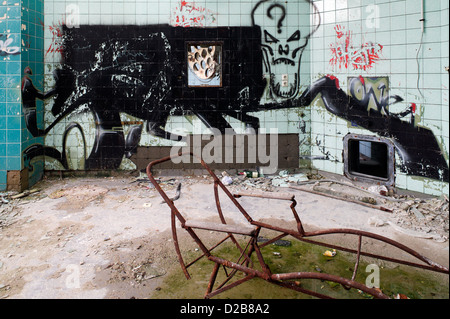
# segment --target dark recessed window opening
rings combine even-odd
[[[349,140],[348,148],[349,156],[349,171],[352,173],[356,173],[387,179],[388,177],[388,163],[389,159],[388,154],[388,148],[387,144],[378,142],[355,140]]]
[[[380,184],[393,186],[395,178],[394,169],[394,146],[390,139],[373,136],[358,135],[352,134],[348,134],[344,139],[344,161],[345,175],[354,180],[359,180],[373,182]]]

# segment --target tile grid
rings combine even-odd
[[[321,13],[322,24],[305,51],[301,66],[302,82],[306,85],[327,74],[334,74],[339,78],[342,88],[347,88],[347,76],[389,76],[390,93],[401,95],[405,102],[389,106],[392,112],[400,112],[410,103],[417,103],[420,115],[418,123],[433,129],[447,154],[449,146],[448,119],[448,73],[443,72],[443,62],[448,64],[448,12],[448,1],[427,1],[425,8],[426,27],[419,57],[420,77],[417,71],[416,54],[420,44],[420,0],[410,0],[407,5],[406,0],[369,0],[327,1],[313,1]],[[46,7],[46,27],[59,20],[68,3],[79,4],[80,24],[166,24],[176,17],[175,8],[180,7],[180,1],[128,1],[124,0],[102,1],[48,1],[44,2]],[[323,112],[323,107],[317,99],[312,107],[302,110],[303,117],[310,118],[311,142],[311,155],[324,156],[324,150],[331,160],[312,162],[318,168],[342,174],[342,138],[347,132],[364,133],[368,132]],[[338,24],[347,31],[351,31],[354,45],[359,46],[371,42],[383,45],[381,57],[370,69],[364,71],[332,67],[330,63],[330,44],[336,43],[336,28]],[[248,12],[258,1],[194,1],[197,6],[209,9],[214,17],[206,26],[249,25],[250,21]],[[295,132],[299,124],[300,112],[296,110],[282,110],[261,112],[255,115],[261,116],[263,125],[268,128],[277,127],[280,131]],[[183,119],[174,118],[168,123],[173,127],[181,127],[189,130],[190,122]],[[301,22],[303,16],[290,14],[287,18],[288,27],[294,27]],[[415,190],[423,190],[425,183],[409,182],[410,186]],[[411,178],[399,173],[399,181],[406,187]],[[51,35],[46,29],[45,48],[51,41]],[[53,59],[49,54],[46,58],[46,63],[57,63],[57,58]],[[162,143],[149,137],[147,143]],[[417,80],[421,90],[425,97],[423,99],[417,87]],[[447,185],[437,187],[448,191]],[[320,146],[314,145],[315,141],[321,142]]]
[[[20,105],[20,99],[18,99],[18,92],[20,84],[20,73],[21,61],[20,57],[21,43],[21,6],[15,1],[8,0],[1,3],[0,10],[0,41],[2,41],[2,53],[0,56],[0,190],[6,189],[7,175],[7,171],[20,169],[21,136],[20,125],[21,114]]]

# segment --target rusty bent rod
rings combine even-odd
[[[320,298],[331,298],[326,295],[300,287],[295,281],[299,279],[313,279],[331,281],[341,284],[345,289],[357,289],[375,297],[384,299],[389,298],[378,289],[372,288],[355,281],[361,255],[437,272],[449,274],[448,268],[438,264],[406,246],[391,239],[369,232],[352,229],[335,228],[308,232],[304,230],[302,223],[295,209],[296,203],[294,195],[278,193],[245,193],[241,192],[233,195],[203,160],[192,153],[181,153],[150,162],[146,169],[149,179],[160,194],[171,210],[171,218],[172,234],[176,252],[182,269],[187,279],[190,279],[188,268],[200,259],[204,257],[213,262],[214,266],[206,292],[205,298],[210,298],[254,278],[260,278],[274,284]],[[152,172],[153,166],[173,159],[180,156],[194,156],[212,177],[214,181],[214,193],[217,211],[220,219],[220,223],[214,223],[186,220],[155,179]],[[328,247],[356,254],[356,261],[351,279],[344,278],[330,274],[310,272],[297,272],[273,274],[266,263],[260,249],[288,235],[304,242]],[[248,213],[237,200],[240,196],[248,196],[291,201],[290,207],[297,225],[297,230],[288,229],[253,220]],[[396,247],[423,262],[417,263],[364,252],[362,250],[362,237],[372,238]],[[177,233],[176,218],[181,224],[181,228],[185,229],[199,247],[203,254],[188,264],[184,262],[179,245]],[[233,203],[249,223],[244,226],[231,225],[227,223],[220,204],[219,195],[219,187]],[[350,234],[358,237],[358,245],[357,250],[312,240],[312,237],[332,234]],[[232,241],[240,253],[238,260],[235,262],[213,255],[212,251],[228,239]],[[207,248],[195,232],[198,228],[227,234],[224,238],[211,248]],[[257,239],[261,229],[267,229],[281,233],[267,242],[258,244]],[[217,277],[218,271],[222,265],[227,278],[213,290]],[[238,234],[249,238],[245,247],[241,246],[234,236]],[[234,282],[228,283],[238,271],[245,273],[245,277]],[[251,256],[254,252],[261,269],[255,269]]]

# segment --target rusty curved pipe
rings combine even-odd
[[[271,280],[280,281],[286,280],[301,279],[314,279],[330,281],[338,283],[342,285],[357,289],[369,294],[379,299],[389,299],[389,297],[384,294],[379,290],[369,287],[365,285],[352,280],[337,276],[328,274],[309,272],[292,272],[294,273],[274,274],[270,276]]]

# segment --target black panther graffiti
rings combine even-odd
[[[258,131],[260,120],[249,113],[265,110],[308,106],[320,94],[328,111],[382,136],[393,138],[402,159],[402,170],[410,174],[448,181],[448,165],[431,130],[418,127],[380,110],[367,110],[367,102],[347,95],[332,77],[325,77],[315,82],[302,93],[298,93],[299,73],[294,71],[294,81],[283,89],[272,75],[268,81],[263,76],[263,70],[273,72],[272,67],[281,64],[289,67],[294,62],[294,70],[299,70],[301,52],[305,47],[310,34],[302,36],[300,31],[291,34],[289,44],[282,45],[270,30],[263,30],[257,25],[246,27],[188,28],[165,25],[135,26],[82,26],[76,29],[64,28],[64,66],[54,74],[56,84],[50,95],[35,97],[40,98],[55,96],[52,113],[57,119],[43,131],[36,131],[38,135],[46,134],[66,116],[84,105],[94,116],[96,128],[94,146],[90,154],[86,154],[85,169],[118,169],[124,156],[130,157],[138,146],[143,126],[135,124],[125,138],[120,117],[121,112],[144,120],[147,131],[156,136],[180,141],[182,137],[164,130],[168,116],[196,115],[207,127],[216,128],[223,133],[232,126],[223,117],[228,115],[241,121]],[[214,72],[220,72],[222,84],[211,86],[189,86],[189,69],[193,64],[187,63],[191,46],[197,43],[199,47],[217,45],[222,49],[220,64],[214,64]],[[68,167],[64,151],[40,145],[33,145],[24,152],[25,162],[29,163],[33,157],[44,154],[60,161],[64,167]],[[262,104],[261,98],[268,83],[275,102]],[[75,123],[70,123],[64,133],[63,144],[69,130],[81,127]],[[272,48],[267,44],[267,40],[278,46],[278,53],[284,57],[275,57],[276,46]],[[273,14],[281,7],[272,5],[265,14]],[[291,46],[293,42],[302,39],[303,43]],[[27,122],[31,132],[35,125]],[[290,58],[286,56],[289,50]]]
[[[228,115],[243,121],[257,130],[259,125],[259,119],[246,113],[256,110],[265,87],[265,82],[262,77],[260,41],[261,35],[259,27],[248,27],[244,28],[228,27],[209,29],[174,27],[167,25],[155,26],[83,26],[78,29],[64,29],[64,68],[58,71],[55,87],[51,94],[57,96],[51,112],[58,118],[40,134],[44,134],[53,128],[61,119],[81,106],[86,104],[94,116],[96,127],[96,136],[93,149],[85,163],[85,169],[113,169],[119,166],[124,155],[130,156],[138,144],[142,130],[142,125],[133,126],[126,139],[123,133],[120,114],[122,112],[145,120],[148,132],[159,137],[177,140],[183,138],[163,130],[169,115],[197,115],[209,127],[217,128],[223,133],[232,126],[224,119],[223,115]],[[222,85],[211,87],[188,87],[187,43],[203,43],[205,38],[212,39],[222,47],[222,62],[220,66],[222,75]],[[34,148],[32,152],[26,152],[27,160],[44,152],[44,148]],[[66,164],[63,152],[57,159]],[[67,81],[61,81],[61,74],[66,74]],[[100,35],[108,34],[106,39]]]

